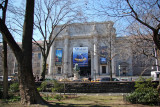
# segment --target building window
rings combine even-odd
[[[38,53],[38,59],[41,59],[41,53]]]
[[[127,76],[128,74],[128,68],[129,64],[125,62],[122,62],[120,65],[120,73],[121,71],[120,75]]]
[[[106,74],[106,66],[102,66],[102,74]]]
[[[126,66],[123,66],[121,70],[122,70],[122,74],[126,76],[127,72],[127,70]]]
[[[58,67],[57,74],[61,74],[61,67]]]

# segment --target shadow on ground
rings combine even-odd
[[[55,104],[51,103],[48,107],[105,107],[103,106],[105,105],[101,106],[103,105],[99,105],[85,104],[72,104],[58,103],[53,103]],[[105,106],[106,107],[112,107],[110,106]]]

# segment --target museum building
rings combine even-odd
[[[108,76],[112,73],[113,77],[116,76],[131,76],[133,75],[132,60],[132,51],[130,47],[130,44],[125,37],[116,37],[116,31],[114,27],[113,28],[114,23],[110,21],[107,22],[97,23],[89,22],[91,23],[77,23],[68,25],[58,36],[52,46],[50,52],[48,60],[48,77],[51,77],[59,79],[65,77],[70,78],[68,77],[73,77],[75,64],[78,64],[79,70],[79,75],[82,77],[87,77],[91,76],[93,78]],[[61,28],[63,26],[58,26],[55,30],[53,36],[54,37]]]
[[[53,37],[58,34],[50,49],[49,56],[47,60],[47,67],[46,78],[52,78],[56,79],[69,78],[74,77],[75,71],[75,67],[78,66],[78,73],[81,78],[86,77],[91,77],[92,79],[100,77],[109,77],[112,72],[112,77],[125,77],[130,76],[130,77],[143,75],[144,76],[150,76],[152,71],[156,71],[157,67],[155,63],[156,59],[153,54],[154,47],[153,42],[148,41],[152,41],[152,37],[145,36],[145,39],[141,39],[141,36],[129,36],[117,37],[115,28],[113,27],[114,23],[110,21],[106,22],[75,23],[68,25],[64,30],[60,31],[63,26],[64,25],[60,25],[55,28],[53,35]],[[42,57],[40,48],[33,43],[32,57],[32,61],[33,73],[35,75],[41,76],[42,68],[42,61],[43,57]],[[15,57],[11,49],[8,47],[8,76],[14,75],[18,73],[18,65]],[[2,59],[0,56],[0,76],[4,75],[3,74]],[[0,44],[0,52],[2,52],[2,44]],[[148,37],[151,40],[147,41]],[[43,41],[39,41],[40,43]],[[18,43],[20,45],[22,44]]]

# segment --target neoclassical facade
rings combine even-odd
[[[113,26],[114,23],[110,21],[106,22],[100,23],[84,23],[72,24],[66,27],[59,35],[56,39],[51,48],[51,49],[48,62],[49,64],[48,76],[51,76],[55,78],[61,78],[65,76],[68,77],[72,77],[74,72],[73,68],[74,68],[75,63],[73,58],[75,53],[72,51],[76,48],[81,49],[87,48],[88,55],[87,58],[87,66],[80,66],[79,69],[80,69],[79,73],[81,77],[86,77],[90,76],[93,78],[105,76],[109,76],[111,72],[113,76],[125,75],[129,76],[133,75],[132,64],[132,53],[131,48],[127,48],[130,44],[126,41],[124,41],[124,38],[116,37],[115,29]],[[60,49],[62,54],[61,55],[62,59],[60,64],[58,66],[56,63],[56,53],[57,49]],[[55,31],[56,32],[52,35],[54,36],[59,30],[61,26],[58,26]],[[84,52],[79,51],[79,53],[83,53]],[[101,53],[104,52],[104,54]]]
[[[78,69],[80,77],[87,77],[91,76],[92,79],[100,77],[104,77],[108,76],[109,77],[112,72],[113,77],[140,76],[142,73],[150,77],[150,71],[156,71],[155,58],[148,56],[155,53],[153,53],[153,43],[148,43],[150,42],[141,40],[137,36],[133,38],[128,36],[118,37],[116,35],[116,31],[114,27],[113,28],[114,23],[110,21],[106,22],[98,23],[77,23],[68,25],[56,38],[51,47],[48,59],[47,60],[47,67],[46,78],[54,78],[59,79],[66,78],[70,78],[74,76],[75,69],[75,65],[79,64],[78,65]],[[35,45],[33,45],[32,60],[33,71],[34,75],[41,75],[42,58],[40,49]],[[16,59],[13,53],[8,46],[8,67],[9,75],[17,74],[17,66]],[[0,44],[0,75],[4,74],[3,73],[2,53],[2,44]],[[62,26],[57,26],[54,32],[53,37],[58,33]],[[143,52],[149,52],[149,55]],[[135,41],[139,41],[140,45]]]

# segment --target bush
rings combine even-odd
[[[12,83],[10,86],[9,91],[14,92],[12,93],[17,92],[19,91],[19,84],[17,83]]]
[[[20,96],[11,95],[10,94],[9,99],[5,99],[6,102],[13,102],[20,101],[21,97],[20,99]]]
[[[60,95],[56,95],[53,97],[59,101],[64,97]]]
[[[47,81],[43,81],[40,86],[40,87],[37,88],[38,91],[42,91],[46,90],[47,86]]]
[[[54,87],[52,87],[52,92],[56,92],[62,90],[64,88],[63,84],[58,83],[58,81],[54,80],[53,81]]]
[[[43,98],[45,100],[49,101],[53,101],[54,99],[54,97],[47,94],[48,95],[43,95],[42,99]]]
[[[159,99],[159,95],[158,92],[154,87],[154,83],[152,83],[151,79],[143,80],[145,79],[141,78],[137,81],[136,81],[135,85],[136,89],[134,92],[127,96],[126,95],[126,100],[132,103],[147,104],[154,104],[158,103]]]

